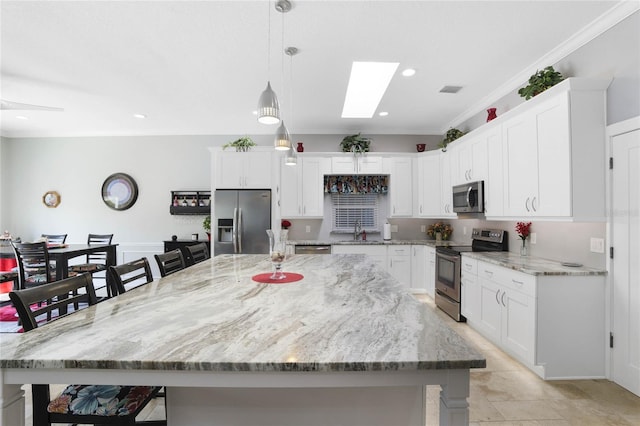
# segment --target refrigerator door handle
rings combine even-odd
[[[242,215],[242,210],[240,207],[238,210],[238,222],[237,235],[238,249],[237,253],[242,253],[242,234],[243,230]]]
[[[233,243],[234,253],[238,253],[238,209],[234,208],[233,218],[232,239]]]

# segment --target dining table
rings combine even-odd
[[[441,425],[468,425],[470,369],[486,367],[485,357],[446,323],[446,319],[434,306],[420,302],[395,279],[366,255],[288,255],[283,265],[286,280],[270,280],[272,265],[268,255],[220,255],[22,334],[0,334],[0,424],[18,426],[24,425],[24,396],[21,386],[26,383],[140,384],[165,386],[168,425],[298,425],[315,426],[331,424],[360,425],[426,425],[426,386],[440,386],[439,417]]]
[[[115,266],[117,261],[117,244],[109,243],[111,244],[53,244],[48,247],[49,257],[51,261],[55,261],[56,269],[56,279],[63,279],[68,277],[69,265],[69,260],[78,257],[96,253],[106,253],[106,261],[105,263],[107,271],[109,266]],[[112,281],[109,273],[105,272],[106,278],[106,287],[108,298],[116,294],[115,289],[115,285]]]

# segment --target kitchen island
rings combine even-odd
[[[441,320],[434,308],[420,303],[401,288],[400,284],[363,255],[295,255],[287,259],[284,270],[304,275],[301,281],[279,284],[261,284],[251,280],[254,275],[272,269],[267,255],[220,255],[27,333],[0,336],[0,393],[2,425],[20,425],[24,423],[22,383],[150,384],[167,386],[168,424],[179,425],[251,424],[306,425],[344,424],[355,425],[425,425],[425,385],[441,385],[440,420],[442,425],[468,424],[469,368],[484,368],[486,359]]]

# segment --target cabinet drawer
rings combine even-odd
[[[518,291],[529,296],[535,297],[536,293],[536,276],[526,274],[503,267],[479,261],[477,263],[477,269],[478,277],[489,280],[506,288]]]
[[[467,257],[463,255],[462,257],[461,264],[461,271],[462,273],[466,273],[474,275],[477,275],[478,263],[477,259],[472,259]]]
[[[410,256],[411,254],[411,246],[407,245],[390,245],[392,246],[388,246],[388,255],[391,256]]]

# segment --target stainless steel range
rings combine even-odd
[[[482,229],[474,228],[472,234],[472,245],[468,245],[436,246],[436,284],[435,301],[436,305],[450,316],[457,321],[467,321],[460,311],[461,301],[461,253],[465,252],[498,251],[508,251],[508,235],[507,231],[492,229]]]

